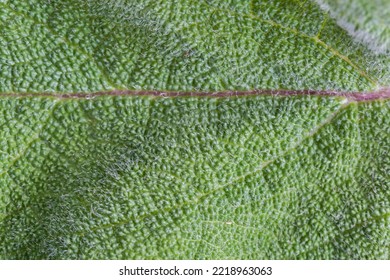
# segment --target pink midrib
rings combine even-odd
[[[203,91],[195,92],[177,91],[127,90],[118,90],[102,91],[91,93],[13,93],[0,93],[0,98],[3,97],[53,97],[63,99],[70,99],[74,98],[83,99],[87,99],[95,97],[107,95],[118,96],[145,96],[170,97],[190,96],[203,97],[226,97],[259,95],[282,96],[296,96],[300,95],[305,96],[320,96],[339,97],[344,98],[348,101],[353,102],[359,102],[379,100],[386,99],[390,99],[390,87],[376,91],[370,92],[350,92],[338,91],[316,90],[260,90],[238,91],[227,91],[211,92]]]

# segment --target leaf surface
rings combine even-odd
[[[390,1],[380,0],[382,6],[368,5],[369,1],[359,0],[352,7],[367,20],[358,25],[338,1],[215,1],[147,1],[78,1],[0,0],[0,258],[5,259],[389,259],[390,219],[389,153],[390,139],[389,102],[390,66],[388,25],[377,22],[375,16],[390,10]]]

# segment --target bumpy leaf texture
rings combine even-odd
[[[389,181],[390,111],[389,94],[390,76],[390,0],[269,1],[253,0],[143,0],[0,0],[0,259],[388,259],[390,251],[390,186]]]

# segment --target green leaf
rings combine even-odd
[[[0,0],[0,259],[388,259],[390,251],[390,156],[390,105],[389,101],[390,69],[389,28],[386,16],[381,24],[378,18],[390,10],[389,0],[377,0],[382,5],[372,5],[369,0],[360,0],[342,7],[352,1],[272,1],[162,0],[158,1],[92,0],[49,1],[45,0]],[[356,21],[352,13],[360,14],[364,22]]]
[[[300,89],[367,91],[389,85],[390,58],[388,54],[377,54],[354,40],[340,27],[316,4],[309,1],[244,1],[240,0],[222,1],[188,1],[146,0],[142,1],[108,0],[67,1],[27,0],[1,0],[0,5],[1,42],[0,49],[1,61],[0,92],[64,92],[91,92],[115,89],[154,90],[207,91],[266,89]],[[372,38],[389,38],[388,34],[378,32],[374,29]],[[389,10],[387,0],[382,10]]]

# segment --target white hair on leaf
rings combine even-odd
[[[390,51],[390,40],[388,36],[380,36],[378,33],[384,34],[390,32],[390,24],[383,23],[383,21],[390,21],[390,5],[386,6],[383,0],[372,0],[370,7],[375,9],[365,14],[363,13],[365,8],[357,2],[359,1],[354,2],[349,0],[338,0],[334,1],[326,0],[314,0],[324,11],[328,12],[331,17],[336,20],[337,24],[345,30],[357,41],[365,45],[376,54],[388,54]],[[360,27],[357,23],[352,21],[353,18],[359,18],[359,23],[365,22],[366,24]],[[369,18],[365,15],[368,14],[372,16],[374,11],[374,17]],[[376,34],[373,33],[373,29],[376,29]]]

